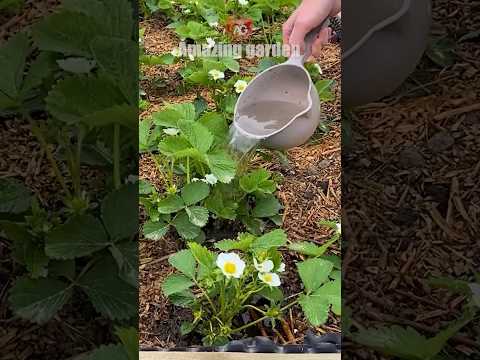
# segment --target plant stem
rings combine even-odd
[[[28,113],[24,113],[23,116],[29,123],[32,132],[39,142],[42,149],[45,152],[47,159],[52,167],[54,173],[57,180],[65,193],[66,193],[67,197],[71,197],[71,193],[66,185],[65,180],[59,169],[59,168],[51,150],[50,149],[40,129],[34,124],[32,119]]]
[[[266,315],[266,312],[260,309],[259,308],[249,304],[245,305],[242,307],[250,308],[254,310],[255,310],[263,315]]]
[[[186,164],[187,178],[187,184],[191,183],[190,182],[190,157],[187,156]]]
[[[267,315],[264,316],[250,323],[244,325],[240,327],[233,330],[232,329],[232,333],[239,332],[260,322],[269,318],[271,317]],[[298,303],[299,300],[298,299],[293,302],[287,305],[280,309],[280,312],[282,312],[293,306]]]
[[[114,185],[115,189],[119,189],[121,185],[120,166],[120,125],[118,124],[114,124],[114,132],[113,137],[114,135],[113,144],[113,175]]]

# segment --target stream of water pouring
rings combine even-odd
[[[241,154],[247,154],[255,149],[263,139],[266,139],[278,130],[284,127],[293,118],[303,110],[304,105],[281,101],[262,101],[264,102],[255,103],[244,109],[240,113],[236,114],[235,120],[236,126],[232,124],[230,131],[230,146],[232,150]],[[237,127],[241,128],[244,131],[240,131]]]

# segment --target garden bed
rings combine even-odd
[[[309,143],[289,151],[284,155],[264,150],[249,161],[249,169],[261,168],[272,172],[276,178],[281,179],[275,194],[283,208],[280,214],[283,221],[282,227],[291,243],[306,241],[319,246],[323,245],[335,235],[336,230],[320,224],[322,220],[338,220],[340,216],[341,195],[340,182],[340,92],[340,47],[330,43],[317,61],[323,69],[322,77],[336,81],[331,90],[335,96],[332,100],[322,103],[322,111],[325,116],[321,126]],[[165,280],[176,271],[169,262],[169,257],[187,247],[187,242],[179,236],[175,229],[171,229],[164,237],[156,241],[142,237],[140,243],[140,348],[170,349],[176,347],[202,345],[202,338],[195,334],[180,336],[181,323],[193,319],[190,309],[174,306],[162,290]],[[163,110],[165,103],[182,104],[194,101],[199,95],[206,99],[209,111],[216,111],[218,105],[206,86],[190,86],[183,91],[185,81],[180,74],[183,64],[179,63],[168,65],[143,67],[145,79],[140,83],[146,94],[143,99],[149,102],[141,116],[144,120]],[[242,333],[233,335],[233,339],[265,335],[279,344],[301,344],[307,331],[313,329],[316,334],[340,333],[340,317],[331,312],[323,325],[311,327],[299,305],[295,305],[285,313],[283,325],[273,328],[265,323],[250,327]],[[142,21],[140,27],[145,29],[143,42],[146,54],[159,56],[170,53],[178,44],[180,40],[173,29],[166,28],[169,19],[158,12]],[[240,221],[209,220],[203,229],[206,235],[203,245],[212,251],[214,242],[224,239],[235,239],[238,232],[246,232],[245,227]],[[295,265],[309,257],[286,249],[282,252],[286,270],[281,277],[285,297],[300,293],[303,287]],[[146,151],[140,159],[140,177],[153,185],[160,194],[166,192],[166,185],[151,154]],[[252,76],[248,69],[259,64],[259,60],[239,59],[239,76]],[[338,255],[340,251],[338,241],[329,248],[328,255]],[[142,225],[149,221],[149,215],[142,206]],[[276,225],[270,222],[266,224],[265,232],[275,229]],[[272,24],[272,31],[278,31],[281,22]],[[252,34],[254,40],[262,32],[258,30]],[[256,317],[255,313],[250,311],[249,316]],[[145,353],[141,356],[156,356]],[[160,357],[169,355],[163,352]]]

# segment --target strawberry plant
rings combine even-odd
[[[33,194],[22,184],[12,179],[0,180],[0,233],[9,240],[10,249],[18,270],[8,295],[9,305],[15,316],[43,325],[55,317],[63,317],[65,305],[75,299],[78,313],[94,311],[103,318],[126,325],[135,322],[137,312],[138,262],[136,234],[138,227],[138,213],[134,205],[137,201],[137,185],[131,175],[137,173],[136,165],[131,166],[129,160],[135,160],[138,92],[137,77],[138,46],[131,4],[126,0],[95,0],[91,1],[65,0],[55,12],[39,20],[30,30],[13,35],[0,49],[0,116],[21,118],[28,126],[46,158],[59,189],[53,200]],[[85,172],[94,169],[103,174],[95,190],[86,184]],[[78,302],[79,294],[84,301]]]
[[[273,328],[276,320],[282,320],[284,312],[297,304],[301,304],[305,315],[312,325],[320,325],[326,321],[330,307],[335,313],[340,314],[340,280],[337,274],[332,272],[333,266],[331,262],[320,259],[312,259],[296,264],[306,291],[293,300],[284,298],[281,288],[281,277],[285,269],[282,259],[281,248],[286,245],[287,239],[283,230],[275,230],[258,237],[248,233],[239,234],[237,240],[223,240],[215,243],[215,248],[222,252],[217,254],[196,243],[189,243],[188,248],[171,256],[169,262],[179,272],[167,278],[162,285],[162,290],[175,305],[192,309],[193,320],[182,324],[181,331],[184,335],[194,331],[202,335],[204,344],[223,344],[234,335],[264,320],[271,320]],[[258,313],[259,319],[241,324],[240,315],[249,308]],[[264,298],[266,302],[261,303],[255,298]]]

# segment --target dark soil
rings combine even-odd
[[[427,336],[433,336],[461,315],[465,300],[463,295],[433,288],[427,284],[427,278],[439,276],[474,281],[474,275],[480,268],[480,189],[478,185],[480,143],[479,139],[480,49],[476,40],[457,42],[454,49],[456,64],[442,69],[426,57],[402,88],[393,95],[377,103],[356,110],[353,119],[353,135],[351,149],[344,157],[344,239],[348,246],[343,257],[344,285],[344,300],[353,312],[354,323],[365,327],[400,325],[412,327]],[[455,39],[478,29],[478,2],[433,0],[434,34]],[[453,359],[476,359],[480,350],[479,342],[479,317],[451,339],[445,350]],[[347,342],[344,356],[350,359],[386,359],[377,353]]]

